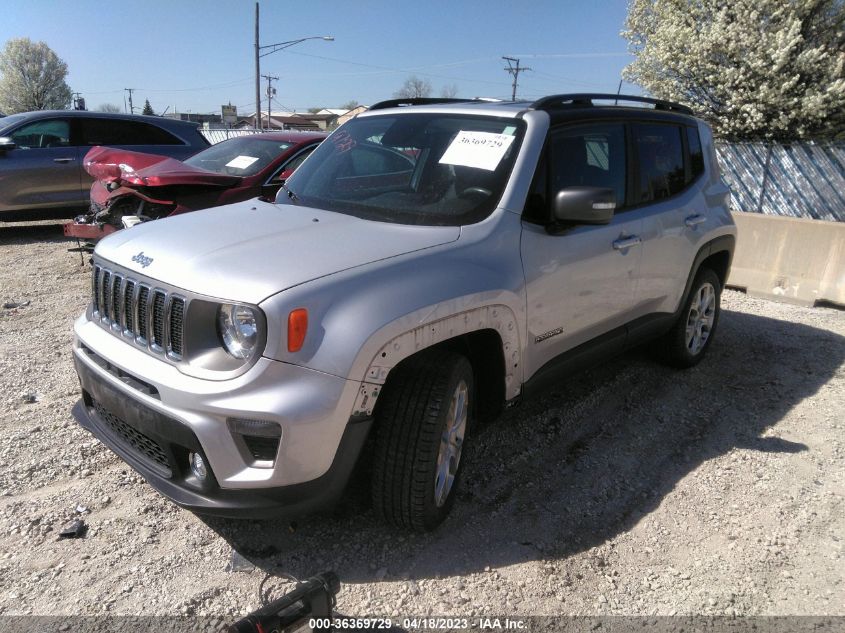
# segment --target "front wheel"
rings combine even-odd
[[[461,471],[461,457],[473,410],[473,376],[470,364],[465,357],[447,350],[431,350],[404,362],[391,372],[376,411],[376,436],[372,478],[372,501],[377,516],[397,526],[421,532],[433,530],[446,518],[452,506]]]
[[[696,275],[686,302],[679,318],[671,330],[658,341],[657,349],[660,359],[667,364],[675,367],[684,368],[693,366],[702,360],[713,339],[720,315],[721,284],[717,275],[710,269],[703,268]]]

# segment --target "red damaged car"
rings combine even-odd
[[[325,137],[326,133],[278,132],[236,137],[212,146],[182,161],[161,156],[105,147],[94,147],[85,155],[84,168],[95,180],[91,188],[89,213],[77,217],[63,227],[66,236],[93,242],[112,232],[142,222],[176,214],[238,202],[259,196],[272,197],[291,173]]]

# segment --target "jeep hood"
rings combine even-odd
[[[460,236],[460,227],[436,227],[414,226],[378,222],[302,206],[273,204],[255,199],[248,201],[144,223],[112,234],[98,243],[95,255],[142,275],[186,290],[222,299],[255,304],[280,291],[321,277],[380,260],[454,241]]]
[[[242,181],[242,177],[222,174],[191,166],[172,158],[139,152],[98,146],[91,149],[85,156],[83,163],[85,170],[96,179],[106,183],[117,181],[122,186],[135,186],[200,185],[215,187],[230,187]]]

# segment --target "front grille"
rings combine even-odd
[[[169,324],[170,330],[170,348],[173,354],[182,355],[183,351],[183,327],[184,305],[184,299],[175,296],[171,304]]]
[[[165,477],[172,477],[172,472],[165,451],[159,443],[133,427],[101,405],[98,401],[92,399],[92,404],[95,410],[104,423],[127,445],[133,449],[135,453],[156,465]]]
[[[138,335],[144,344],[148,339],[148,311],[149,287],[141,285],[139,289],[138,302],[138,315],[137,319],[138,323]]]
[[[134,341],[138,345],[158,354],[165,353],[170,360],[179,362],[184,354],[184,319],[187,302],[185,298],[161,288],[157,288],[146,280],[134,279],[96,264],[93,271],[92,290],[93,298],[92,302],[95,319],[105,328]]]
[[[166,294],[162,291],[156,290],[154,293],[153,303],[152,336],[151,340],[152,344],[161,348],[165,348],[165,340],[164,315]]]
[[[135,281],[127,280],[123,297],[124,313],[124,332],[130,335],[134,335],[135,331],[134,318],[135,320],[134,307],[134,297]]]

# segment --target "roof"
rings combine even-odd
[[[649,119],[677,119],[694,120],[694,115],[684,106],[654,99],[621,95],[601,95],[573,94],[571,95],[555,95],[535,101],[503,101],[478,99],[470,100],[446,99],[390,100],[376,104],[359,116],[371,116],[383,111],[395,112],[413,110],[414,112],[449,113],[473,115],[496,116],[515,118],[521,116],[526,112],[538,110],[547,112],[553,123],[582,117],[586,111],[596,118],[617,117],[630,117],[635,113],[637,117]],[[650,104],[654,107],[622,105],[627,101]],[[593,100],[614,101],[611,105],[594,104]]]
[[[41,110],[14,114],[16,123],[26,120],[35,120],[60,116],[66,118],[92,118],[148,122],[158,126],[169,129],[188,128],[194,130],[198,127],[199,123],[151,115],[138,115],[119,113],[111,113],[76,110]],[[0,127],[3,127],[4,119],[0,119]]]
[[[345,114],[350,111],[347,109],[339,109],[325,108],[317,112],[317,114],[327,114],[335,116],[341,116]]]

